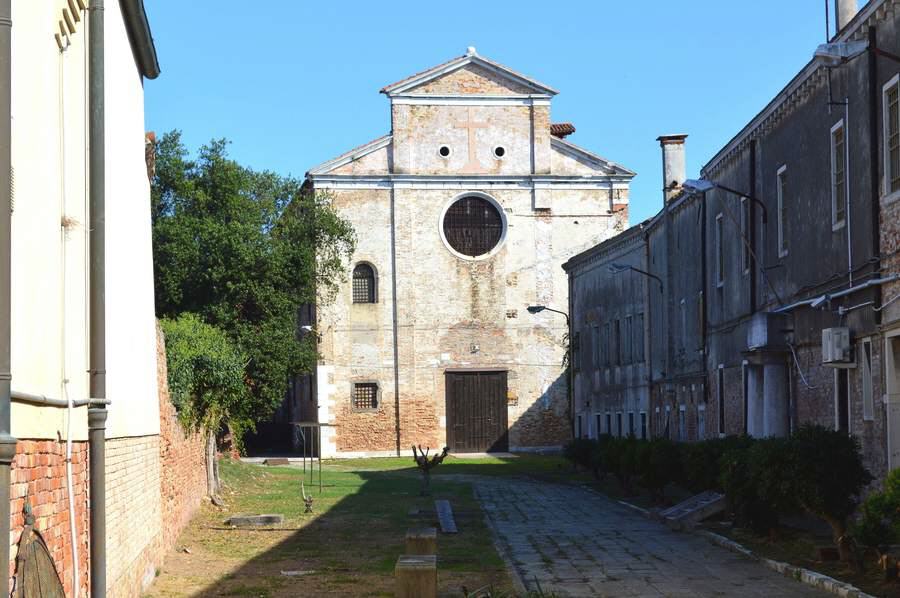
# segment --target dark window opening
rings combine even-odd
[[[374,269],[369,264],[358,264],[353,271],[352,283],[353,295],[353,303],[376,303],[376,282]]]
[[[354,409],[359,410],[373,410],[378,408],[378,385],[375,383],[354,383],[352,399]]]
[[[849,371],[845,369],[836,370],[836,390],[837,412],[837,427],[838,431],[849,434],[850,430],[849,411]]]
[[[495,248],[500,241],[503,231],[503,221],[500,211],[489,201],[480,197],[464,197],[453,204],[448,208],[442,224],[444,234],[448,244],[458,253],[471,257],[483,255]]]

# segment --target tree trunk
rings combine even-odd
[[[207,494],[212,498],[217,498],[219,493],[219,477],[215,435],[212,433],[207,433],[206,450],[207,486]]]

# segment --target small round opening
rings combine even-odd
[[[449,146],[444,145],[439,148],[438,152],[441,157],[449,157],[451,153],[451,150]]]
[[[494,148],[493,152],[495,157],[499,158],[503,158],[505,155],[506,151],[504,147],[502,146],[498,146]]]

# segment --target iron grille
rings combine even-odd
[[[355,383],[353,389],[353,408],[362,410],[365,409],[376,409],[378,405],[377,392],[377,383]]]
[[[352,284],[353,298],[353,303],[375,303],[375,276],[373,268],[366,264],[359,264],[354,268]]]
[[[454,250],[461,254],[473,257],[482,255],[491,251],[499,242],[502,236],[503,226],[501,214],[493,204],[481,197],[465,197],[455,202],[446,212],[443,223],[443,229],[446,240]]]

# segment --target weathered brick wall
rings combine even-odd
[[[161,470],[161,512],[163,524],[163,548],[167,549],[174,546],[178,537],[199,507],[206,492],[205,442],[200,434],[186,432],[177,418],[177,413],[169,397],[164,339],[161,330],[157,328],[157,370],[160,410],[160,433],[159,454]]]
[[[31,504],[35,518],[34,528],[40,532],[47,544],[65,588],[66,595],[72,595],[72,578],[73,564],[70,540],[70,524],[65,462],[66,446],[64,442],[20,439],[17,445],[16,455],[11,468],[10,511],[10,540],[11,545],[9,575],[14,575],[18,545],[24,526],[24,508],[26,500]],[[73,493],[75,509],[80,594],[86,596],[89,585],[88,555],[89,551],[88,486],[88,447],[86,442],[74,442],[72,456]]]
[[[162,560],[163,552],[161,543],[162,529],[160,490],[160,443],[158,435],[128,438],[108,439],[106,443],[107,582],[109,596],[136,596],[151,583]]]

